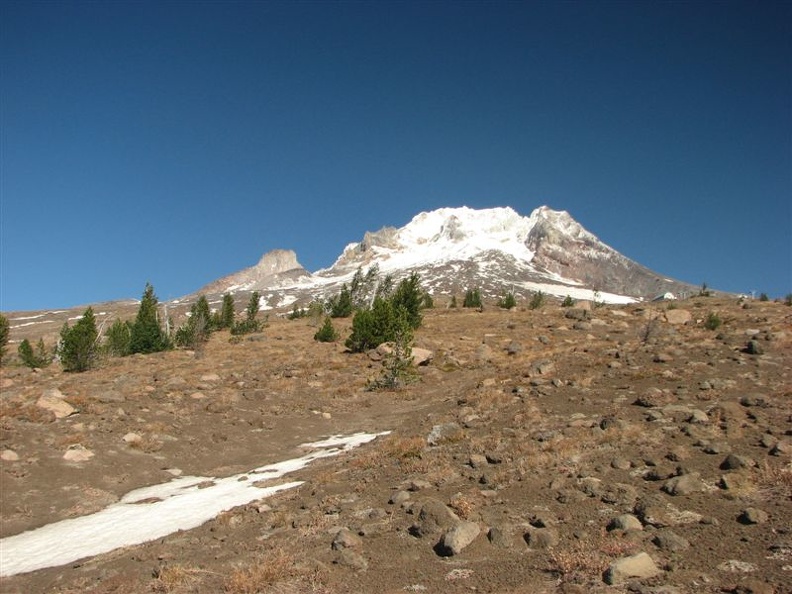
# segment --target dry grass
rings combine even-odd
[[[224,592],[231,594],[258,594],[278,583],[295,576],[296,572],[294,556],[286,552],[273,551],[253,564],[236,569],[227,579],[224,585]]]
[[[55,415],[50,411],[33,404],[27,404],[17,401],[7,401],[0,404],[0,419],[6,420],[12,419],[34,423],[45,424],[54,422],[56,419]]]
[[[549,554],[550,565],[548,570],[558,575],[562,581],[569,582],[587,581],[593,579],[599,579],[611,562],[615,559],[635,554],[640,550],[639,544],[616,535],[608,534],[581,541],[575,541],[572,545],[565,547],[559,546]]]
[[[129,447],[146,453],[154,453],[160,451],[164,445],[163,442],[150,435],[143,435],[140,440],[133,441],[129,443]]]
[[[757,483],[759,490],[770,496],[776,493],[787,499],[792,499],[792,462],[782,466],[772,464],[766,460],[759,468]]]
[[[155,571],[154,580],[151,586],[151,590],[156,593],[173,594],[188,591],[199,585],[206,575],[212,573],[208,571],[193,567],[176,564],[160,568]]]

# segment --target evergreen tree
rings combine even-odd
[[[254,291],[250,298],[250,299],[246,308],[246,315],[245,320],[236,323],[232,326],[231,333],[237,335],[251,333],[259,331],[263,324],[258,320],[256,318],[260,308],[260,295],[258,291]]]
[[[130,342],[130,353],[150,353],[164,351],[171,347],[170,340],[160,326],[157,311],[158,301],[151,284],[147,282],[135,321],[132,327]]]
[[[376,347],[385,342],[394,341],[399,334],[403,335],[408,342],[412,339],[412,328],[406,310],[402,307],[394,305],[392,301],[380,298],[375,298],[372,308],[358,311],[353,318],[352,327],[352,333],[345,343],[347,347],[354,352],[362,352]]]
[[[66,322],[61,331],[61,341],[58,351],[64,370],[69,371],[81,372],[90,368],[94,365],[98,349],[97,341],[98,333],[95,322],[95,318],[92,308],[89,306],[79,321],[71,329]]]
[[[338,335],[335,329],[332,324],[331,318],[327,316],[323,325],[314,335],[314,340],[321,342],[334,342],[338,339]]]
[[[546,299],[545,295],[542,291],[538,291],[533,293],[531,300],[529,303],[529,309],[533,310],[541,308],[544,304]]]
[[[452,297],[449,304],[449,308],[456,308],[458,307],[457,300],[455,295],[452,295]]]
[[[566,308],[567,307],[573,307],[575,302],[574,301],[571,297],[571,296],[567,295],[563,301],[562,300],[561,306]]]
[[[516,298],[512,292],[507,292],[500,300],[498,303],[498,307],[504,309],[510,309],[516,306]]]
[[[188,320],[177,331],[175,337],[176,344],[180,346],[185,346],[196,349],[203,343],[207,341],[212,329],[212,321],[208,301],[204,295],[201,295],[195,304],[193,304]]]
[[[129,321],[123,321],[116,319],[113,324],[106,333],[104,349],[106,353],[112,356],[116,356],[121,357],[129,355],[131,351],[131,343],[132,323]]]
[[[422,316],[421,312],[423,301],[423,293],[420,286],[420,278],[418,274],[414,272],[408,278],[401,281],[390,300],[394,309],[402,308],[404,317],[410,328],[417,329],[422,324]]]
[[[9,339],[10,329],[10,324],[8,318],[0,313],[0,364],[2,364],[4,358],[6,353],[6,347],[8,343]]]
[[[482,304],[479,289],[469,289],[466,293],[463,302],[463,308],[481,308]]]
[[[351,316],[354,310],[351,291],[350,291],[345,282],[339,294],[330,298],[328,301],[328,309],[332,318],[345,318]]]
[[[18,353],[24,365],[33,368],[42,368],[48,366],[52,361],[53,357],[46,347],[41,337],[37,343],[35,351],[28,340],[24,339],[20,344],[18,348]]]

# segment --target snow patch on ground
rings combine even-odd
[[[377,434],[361,433],[345,436],[337,436],[299,446],[313,450],[301,457],[259,467],[244,473],[223,478],[190,476],[179,477],[166,483],[140,488],[127,493],[120,501],[94,514],[65,520],[0,540],[0,576],[8,576],[66,564],[84,558],[108,552],[121,547],[134,545],[161,538],[179,530],[188,530],[199,526],[222,512],[300,485],[300,480],[262,487],[263,481],[270,481],[301,469],[319,459],[335,456],[387,434],[387,432]]]

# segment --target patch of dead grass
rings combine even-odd
[[[258,559],[253,564],[237,568],[225,582],[223,591],[229,594],[257,594],[277,584],[295,576],[295,557],[288,553],[280,551],[273,551]]]

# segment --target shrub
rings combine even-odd
[[[705,328],[709,330],[715,330],[721,326],[722,321],[718,314],[714,312],[710,312],[707,317],[704,323]]]
[[[770,301],[769,300],[769,296],[765,293],[764,292],[759,295],[759,301],[764,302]]]
[[[699,296],[703,297],[707,297],[711,296],[711,292],[708,287],[706,283],[707,282],[703,282],[699,292]]]
[[[147,283],[141,301],[135,321],[132,326],[130,340],[130,353],[148,353],[164,351],[171,347],[170,339],[160,325],[157,310],[158,301],[151,284]]]
[[[129,321],[123,321],[116,319],[105,335],[104,352],[111,356],[123,357],[129,355],[131,351],[131,337],[132,323]]]
[[[94,365],[98,349],[97,342],[98,334],[95,322],[95,318],[92,308],[89,306],[79,321],[71,329],[66,322],[61,331],[61,340],[58,350],[61,362],[65,371],[83,372]]]
[[[338,335],[332,324],[331,318],[326,316],[323,326],[314,334],[314,340],[321,342],[334,342],[338,339]]]
[[[425,309],[433,309],[434,307],[434,302],[432,296],[428,293],[424,293],[423,297],[422,308]]]
[[[786,295],[784,301],[785,305],[790,306],[792,306],[792,293],[790,293]]]
[[[303,318],[307,316],[307,312],[305,308],[299,308],[295,302],[293,309],[291,313],[287,315],[287,319],[294,320]]]
[[[571,297],[571,296],[567,295],[563,301],[562,300],[561,306],[565,308],[574,306],[575,302]]]
[[[52,361],[52,356],[47,350],[44,344],[43,339],[39,339],[35,351],[28,340],[24,339],[18,347],[18,354],[24,365],[31,368],[42,368],[48,366]]]
[[[418,379],[413,366],[412,347],[412,338],[409,332],[403,330],[397,332],[389,352],[385,355],[383,363],[383,373],[379,378],[368,383],[367,389],[371,391],[384,389],[389,390],[399,390]]]
[[[516,300],[513,292],[508,292],[498,301],[498,307],[504,309],[510,309],[517,306]]]
[[[10,330],[10,324],[8,318],[0,313],[0,364],[2,364],[3,359],[4,359],[9,338]]]
[[[545,294],[541,291],[537,291],[533,293],[528,307],[532,310],[539,309],[545,304],[546,298]]]
[[[463,308],[481,308],[482,304],[479,289],[469,289],[466,293],[463,302]]]

